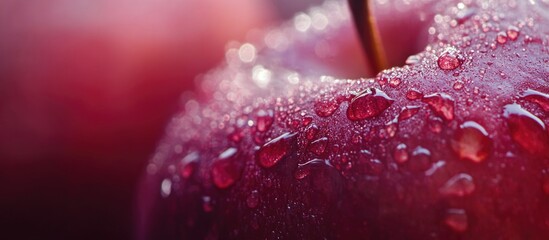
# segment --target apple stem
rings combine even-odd
[[[349,5],[352,13],[355,25],[361,40],[362,46],[367,57],[367,61],[371,68],[376,73],[388,68],[387,60],[384,48],[378,28],[375,17],[372,11],[372,5],[370,0],[348,0]]]

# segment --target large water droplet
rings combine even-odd
[[[441,54],[438,58],[437,63],[440,69],[447,70],[453,70],[457,68],[462,65],[465,60],[465,58],[461,55],[457,49],[450,47],[443,52]]]
[[[410,161],[407,163],[410,170],[416,172],[423,172],[427,170],[431,167],[431,152],[427,149],[420,146],[418,146],[413,150],[412,155]]]
[[[237,154],[238,152],[236,148],[228,148],[220,154],[214,163],[212,164],[211,173],[212,180],[215,186],[221,189],[227,188],[234,184],[240,177],[242,172],[243,164],[237,161]]]
[[[326,137],[322,137],[310,143],[309,147],[308,148],[311,152],[317,155],[321,155],[325,152],[328,141],[328,138]]]
[[[171,194],[172,188],[172,181],[169,179],[164,179],[161,183],[161,189],[160,187],[161,192],[160,192],[162,197],[166,198],[167,197]]]
[[[328,117],[334,114],[337,109],[339,108],[340,104],[340,103],[337,99],[333,98],[326,97],[316,101],[314,105],[314,110],[317,115],[321,117]]]
[[[305,138],[310,141],[310,140],[314,139],[314,138],[319,130],[317,126],[314,124],[310,125],[304,130],[304,132]]]
[[[347,110],[347,116],[349,120],[356,121],[372,118],[378,116],[394,102],[394,100],[390,98],[382,91],[374,88],[370,88],[362,92],[352,99]]]
[[[444,219],[445,224],[453,230],[457,232],[463,232],[467,230],[468,226],[468,219],[465,210],[461,209],[448,209],[445,216],[445,221]]]
[[[274,120],[274,114],[273,110],[269,110],[259,110],[256,115],[256,123],[257,121],[256,129],[260,132],[264,132],[268,130],[271,126]]]
[[[291,150],[293,144],[295,139],[296,133],[285,133],[270,141],[265,144],[258,150],[257,155],[258,164],[263,167],[269,168],[275,165],[283,158],[288,155]]]
[[[425,96],[422,100],[422,101],[428,104],[433,112],[437,115],[443,118],[448,121],[450,121],[454,119],[454,100],[448,95],[444,93],[434,93],[436,94],[432,94]]]
[[[180,163],[180,175],[185,179],[187,179],[191,177],[195,170],[198,166],[199,154],[196,152],[191,152],[182,159]]]
[[[509,104],[504,107],[504,113],[503,115],[507,120],[511,136],[515,142],[529,153],[543,157],[549,156],[549,137],[544,123],[538,118],[531,113],[525,110],[519,104]]]
[[[469,195],[475,191],[475,185],[473,181],[473,177],[465,173],[461,173],[456,175],[448,180],[438,191],[443,195],[450,196],[456,196],[461,197]]]
[[[415,115],[420,109],[420,107],[418,106],[406,106],[401,109],[401,111],[398,116],[398,120],[400,121],[405,120]]]
[[[488,133],[486,131],[482,126],[477,123],[473,121],[467,121],[462,124],[459,129],[455,132],[453,137],[450,142],[451,147],[455,153],[459,156],[460,159],[466,159],[478,163],[484,161],[488,157],[491,152],[492,148],[492,140],[488,137]]]
[[[538,104],[545,112],[549,112],[549,94],[544,93],[530,89],[527,89],[520,97],[528,101]]]

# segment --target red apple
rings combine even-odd
[[[227,63],[205,75],[197,98],[186,102],[181,113],[173,117],[147,169],[139,201],[137,233],[139,239],[219,238],[226,239],[546,239],[549,233],[549,131],[546,126],[549,122],[549,60],[548,55],[549,3],[541,1],[476,1],[456,2],[448,0],[423,5],[423,10],[434,14],[423,23],[412,22],[427,32],[428,41],[422,52],[406,59],[406,65],[382,71],[374,78],[348,80],[325,76],[338,71],[302,50],[314,46],[329,52],[353,41],[351,21],[343,4],[330,1],[304,15],[297,15],[290,24],[266,33],[264,40],[251,45],[241,45],[227,51]],[[398,18],[398,14],[387,12],[378,19]],[[394,11],[411,3],[400,0]]]

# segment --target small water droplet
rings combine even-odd
[[[414,100],[419,99],[423,97],[423,94],[417,90],[413,89],[410,89],[406,94],[406,98],[410,100]]]
[[[278,137],[268,142],[261,147],[260,148],[257,153],[258,164],[265,168],[269,168],[275,165],[283,158],[289,154],[295,139],[296,133],[284,133]]]
[[[243,166],[242,163],[237,162],[237,154],[238,152],[236,148],[228,148],[220,154],[214,163],[212,164],[211,173],[212,180],[215,186],[221,189],[227,188],[231,186],[240,178]]]
[[[453,230],[457,232],[463,232],[467,230],[468,226],[468,219],[465,210],[461,209],[448,209],[445,216],[445,221],[444,219],[445,224]]]
[[[457,24],[462,24],[476,14],[476,8],[466,8],[457,12],[456,17]]]
[[[312,123],[313,119],[313,117],[309,116],[304,116],[302,120],[302,122],[303,126],[307,126]]]
[[[246,199],[246,203],[249,208],[256,208],[259,204],[260,199],[259,194],[260,193],[256,190],[252,190]]]
[[[515,41],[518,37],[520,33],[520,29],[515,26],[509,26],[506,33],[507,33],[508,38],[513,41]]]
[[[455,82],[454,81],[453,88],[453,89],[458,90],[459,90],[463,89],[464,85],[465,84],[461,81],[459,80]]]
[[[394,100],[390,98],[382,91],[374,88],[370,88],[362,92],[352,99],[347,110],[347,118],[352,121],[357,121],[375,117],[378,116],[394,102]]]
[[[171,194],[172,188],[172,182],[171,180],[166,178],[161,183],[161,196],[165,198],[169,196]]]
[[[326,137],[322,137],[310,143],[308,150],[317,155],[321,155],[325,152],[328,141],[328,138]]]
[[[407,151],[407,147],[406,144],[402,143],[400,144],[398,144],[394,151],[393,156],[396,162],[399,163],[403,163],[407,161],[408,161],[409,156]]]
[[[406,106],[402,108],[398,116],[398,120],[401,121],[408,119],[418,113],[421,108],[418,106]]]
[[[451,147],[455,153],[459,156],[460,159],[466,159],[478,163],[484,161],[488,157],[491,152],[492,148],[492,140],[488,136],[488,134],[484,127],[477,123],[473,121],[465,121],[460,127],[454,134],[450,142]]]
[[[549,94],[544,93],[530,89],[527,89],[521,96],[521,98],[531,102],[534,103],[538,104],[545,112],[549,112]]]
[[[191,152],[183,158],[180,162],[180,175],[185,179],[187,179],[191,177],[195,170],[198,166],[199,154],[196,152]]]
[[[305,178],[311,174],[311,172],[314,168],[327,167],[332,167],[328,160],[318,159],[314,159],[302,164],[298,164],[298,168],[296,170],[294,174],[295,179],[300,180]]]
[[[450,121],[454,119],[454,100],[448,95],[444,93],[436,93],[434,94],[428,95],[423,98],[422,101],[428,104],[433,112],[437,115],[448,121]]]
[[[500,44],[505,44],[507,41],[507,36],[506,32],[499,32],[496,37],[496,41]]]
[[[203,196],[202,199],[202,207],[204,212],[212,212],[213,210],[213,204],[212,200],[210,196]]]
[[[454,176],[447,181],[439,190],[442,195],[449,196],[454,196],[461,197],[469,195],[473,193],[475,189],[475,185],[473,179],[473,177],[465,173],[461,173]]]
[[[411,170],[417,172],[421,172],[425,171],[429,169],[431,165],[431,152],[427,149],[420,146],[418,146],[413,150],[412,155],[410,161],[408,161],[408,165],[410,169]]]
[[[314,105],[314,110],[317,115],[321,117],[328,117],[334,114],[337,109],[339,108],[340,104],[340,102],[336,99],[328,97],[324,97],[324,98],[317,100]]]
[[[462,65],[465,60],[465,58],[460,54],[458,50],[452,47],[448,47],[445,51],[444,50],[438,58],[437,63],[440,69],[447,70],[453,70],[457,68]]]
[[[398,130],[398,121],[389,121],[385,126],[385,131],[387,135],[388,138],[391,138],[395,136]]]
[[[274,114],[273,110],[269,110],[271,109],[267,110],[259,110],[256,115],[256,120],[257,124],[256,125],[256,129],[260,132],[264,132],[268,130],[271,126],[274,120]]]
[[[395,78],[391,78],[389,81],[389,86],[394,88],[399,86],[401,83],[402,82],[400,78],[396,77]]]
[[[520,146],[528,152],[532,154],[542,156],[540,157],[545,157],[549,156],[549,134],[546,130],[545,124],[541,120],[531,113],[525,110],[519,104],[509,104],[504,107],[504,112],[503,116],[507,119],[507,121],[512,139]]]
[[[314,124],[313,124],[309,126],[304,130],[304,134],[306,138],[306,139],[310,141],[310,140],[314,139],[314,138],[319,130],[317,126]]]

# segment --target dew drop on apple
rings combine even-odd
[[[405,120],[410,118],[419,112],[420,108],[419,106],[407,106],[402,108],[398,116],[398,120],[401,121]]]
[[[407,149],[407,145],[403,143],[401,143],[397,145],[394,151],[393,156],[395,161],[400,164],[407,162],[409,157]]]
[[[190,178],[195,171],[195,170],[198,166],[199,154],[196,152],[191,152],[182,159],[180,163],[180,175],[185,179],[186,179]]]
[[[515,26],[509,26],[506,32],[507,35],[510,40],[515,41],[518,37],[520,33],[520,29]]]
[[[298,164],[298,166],[294,174],[295,179],[300,180],[304,179],[305,178],[310,175],[313,170],[313,169],[317,168],[326,167],[332,167],[328,160],[318,159],[314,159],[302,164]]]
[[[457,49],[450,47],[443,52],[441,54],[438,58],[437,63],[440,69],[445,70],[453,70],[457,68],[462,65],[465,59],[459,52]]]
[[[328,138],[326,137],[322,137],[310,143],[309,148],[308,146],[309,151],[317,155],[321,155],[325,152],[328,141]]]
[[[304,116],[302,120],[302,125],[306,127],[307,125],[308,127],[310,123],[311,124],[313,120],[313,117],[309,116]]]
[[[391,78],[389,81],[389,86],[394,88],[399,86],[401,84],[402,80],[400,78],[396,77],[395,78]]]
[[[258,190],[252,190],[249,194],[246,199],[246,203],[249,208],[256,208],[259,204],[260,199]]]
[[[256,129],[260,132],[264,132],[268,130],[271,126],[274,120],[274,114],[273,110],[269,110],[271,109],[267,110],[260,110],[257,112],[256,119]]]
[[[417,90],[413,89],[410,89],[406,94],[406,98],[409,100],[415,100],[419,99],[423,97],[423,94]]]
[[[444,223],[451,229],[456,232],[464,232],[467,230],[468,226],[468,218],[466,213],[465,210],[461,209],[448,209],[445,215]]]
[[[540,119],[517,104],[509,104],[504,107],[504,111],[503,115],[507,121],[511,137],[514,141],[516,143],[529,153],[543,157],[549,156],[549,134],[546,130],[546,126]]]
[[[417,146],[412,152],[412,153],[411,157],[409,162],[408,160],[408,165],[411,170],[416,172],[421,171],[425,171],[429,169],[431,165],[431,152],[427,149],[423,147],[419,146]]]
[[[314,105],[314,110],[317,115],[321,117],[328,117],[334,114],[337,109],[339,108],[340,104],[340,103],[337,99],[333,98],[324,98],[317,100]]]
[[[442,119],[441,119],[437,117],[431,117],[430,119],[429,117],[428,124],[427,122],[428,127],[431,131],[435,133],[439,133],[441,132],[443,127],[443,123]]]
[[[304,130],[304,132],[305,138],[310,141],[314,139],[319,130],[319,128],[314,124],[310,125]]]
[[[521,96],[521,98],[538,105],[546,112],[549,112],[549,94],[544,93],[530,89],[527,89]]]
[[[161,182],[161,186],[160,190],[161,196],[165,198],[169,196],[171,194],[172,190],[172,182],[171,180],[166,178]]]
[[[229,187],[233,185],[240,177],[242,170],[242,163],[237,162],[238,159],[236,157],[238,152],[236,148],[229,148],[222,152],[212,165],[211,171],[211,175],[214,185],[220,189],[224,189]]]
[[[473,177],[465,173],[461,173],[456,175],[451,178],[439,189],[439,193],[446,196],[454,196],[461,197],[466,196],[472,194],[475,190],[475,185],[473,179]]]
[[[257,161],[259,165],[265,168],[269,168],[275,165],[282,159],[289,154],[291,150],[295,140],[296,133],[291,133],[287,132],[268,142],[263,145],[259,149],[257,153]]]
[[[464,83],[463,82],[458,80],[459,81],[454,82],[453,87],[454,90],[459,90],[463,89],[464,85]]]
[[[378,116],[390,106],[394,101],[394,100],[389,97],[382,91],[375,88],[371,88],[364,91],[357,96],[352,99],[347,110],[347,118],[352,121],[356,121],[363,120],[371,118]]]
[[[489,137],[487,132],[484,127],[477,123],[473,121],[466,121],[456,130],[450,142],[450,145],[453,151],[457,154],[460,159],[469,160],[478,163],[484,161],[490,154],[492,150],[492,141]]]
[[[448,95],[444,93],[434,93],[436,94],[431,94],[426,96],[421,100],[426,103],[427,103],[433,112],[437,115],[448,121],[450,121],[454,119],[454,106],[455,104],[453,98]]]
[[[506,43],[508,38],[506,32],[499,32],[496,37],[496,41],[500,44],[504,44]]]

